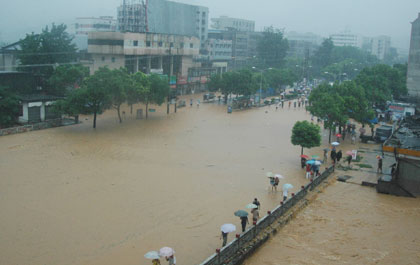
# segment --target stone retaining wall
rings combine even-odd
[[[254,225],[250,227],[242,234],[236,236],[238,237],[221,249],[217,249],[215,254],[212,255],[199,265],[216,265],[227,264],[232,265],[241,264],[247,256],[248,256],[266,241],[267,241],[271,233],[266,233],[267,228],[276,223],[283,225],[289,221],[292,217],[290,212],[295,205],[303,201],[309,192],[315,188],[331,175],[330,174],[334,171],[333,167],[328,168],[318,177],[305,186],[302,186],[300,191],[295,194],[289,199],[274,209],[273,211],[269,212]],[[275,228],[271,232],[276,233]]]
[[[31,124],[8,128],[2,129],[0,129],[0,136],[2,136],[20,133],[44,129],[57,127],[65,125],[63,122],[63,119],[59,118],[58,119],[54,119],[38,123]]]

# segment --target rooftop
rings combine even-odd
[[[388,141],[383,144],[391,147],[396,147],[398,148],[411,150],[420,151],[420,117],[419,115],[407,118],[400,124],[400,127],[396,130],[392,136]]]

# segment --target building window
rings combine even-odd
[[[150,47],[151,46],[151,42],[150,41],[146,41],[146,47]]]
[[[184,49],[182,48],[184,48],[184,43],[182,41],[180,44],[180,48]]]
[[[193,48],[194,47],[193,43],[190,43],[190,48]]]
[[[162,41],[159,41],[158,44],[159,47],[162,47],[163,45]]]
[[[114,63],[115,61],[115,57],[112,57],[111,61]]]
[[[101,59],[103,61],[105,61],[105,57],[103,55]]]
[[[173,48],[174,47],[174,43],[172,42],[170,42],[170,47]]]
[[[133,42],[134,47],[135,46],[138,46],[138,41],[137,40]]]

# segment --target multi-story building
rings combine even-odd
[[[100,16],[99,18],[91,17],[82,17],[76,18],[76,21],[74,25],[73,31],[75,35],[73,40],[79,50],[87,50],[88,32],[115,32],[117,28],[117,20],[110,16]]]
[[[213,18],[210,20],[214,23],[210,26],[214,29],[221,30],[227,30],[230,28],[234,29],[238,31],[252,32],[255,31],[255,21],[242,19],[228,17],[226,16],[222,16],[218,18]]]
[[[351,32],[347,30],[342,32],[341,33],[329,35],[332,40],[335,46],[344,46],[361,47],[361,38],[357,35],[351,33]]]
[[[212,39],[209,38],[205,44],[205,48],[207,52],[207,58],[211,61],[230,61],[232,57],[232,40]]]
[[[376,56],[379,60],[384,60],[386,56],[390,53],[391,49],[391,38],[388,36],[380,36],[376,37],[365,37],[363,38],[362,49]]]
[[[88,42],[88,54],[91,59],[89,66],[92,74],[101,67],[107,66],[112,69],[123,67],[127,68],[129,72],[136,72],[141,71],[147,74],[152,73],[163,74],[171,77],[171,80],[178,80],[172,84],[172,88],[178,88],[184,93],[188,90],[200,89],[205,86],[206,78],[201,78],[202,83],[197,83],[189,84],[188,80],[190,69],[196,69],[202,65],[194,60],[199,54],[200,42],[198,37],[152,33],[132,33],[110,32],[90,32]]]
[[[148,0],[145,2],[141,0],[125,0],[122,5],[118,8],[118,27],[121,32],[131,32],[142,33],[146,32],[166,34],[174,34],[186,36],[193,36],[199,38],[203,49],[208,33],[208,17],[209,11],[207,7],[198,6],[163,0]]]
[[[100,16],[99,18],[91,17],[82,17],[76,18],[76,22],[74,26],[76,35],[88,35],[89,32],[95,32],[99,31],[112,32],[116,31],[117,20],[115,19],[111,16]]]
[[[411,35],[409,57],[408,64],[407,81],[407,85],[409,97],[417,100],[417,102],[420,102],[420,12],[418,17],[412,24],[412,30]]]

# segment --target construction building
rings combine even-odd
[[[410,47],[408,64],[407,79],[407,85],[409,97],[414,101],[420,102],[420,12],[418,18],[412,23],[412,27]]]
[[[73,41],[76,45],[79,51],[83,51],[87,50],[88,43],[88,32],[115,32],[117,29],[117,20],[110,16],[101,16],[97,18],[95,17],[81,17],[77,18],[73,28],[74,35],[74,39]]]
[[[89,66],[92,73],[96,71],[101,67],[107,66],[112,69],[123,67],[127,68],[130,73],[141,71],[147,74],[153,73],[166,75],[170,77],[172,88],[177,88],[180,95],[191,91],[204,89],[208,77],[216,70],[212,69],[206,69],[207,72],[202,74],[192,69],[200,69],[203,65],[195,60],[199,54],[200,42],[197,37],[152,33],[132,33],[110,32],[90,32],[88,42],[88,53],[91,59]],[[194,72],[194,76],[190,75]]]
[[[198,37],[202,44],[201,48],[204,48],[204,44],[207,39],[208,29],[208,21],[209,11],[207,7],[191,5],[163,0],[124,0],[122,4],[118,8],[118,27],[120,32],[146,33],[144,32],[190,36]]]

